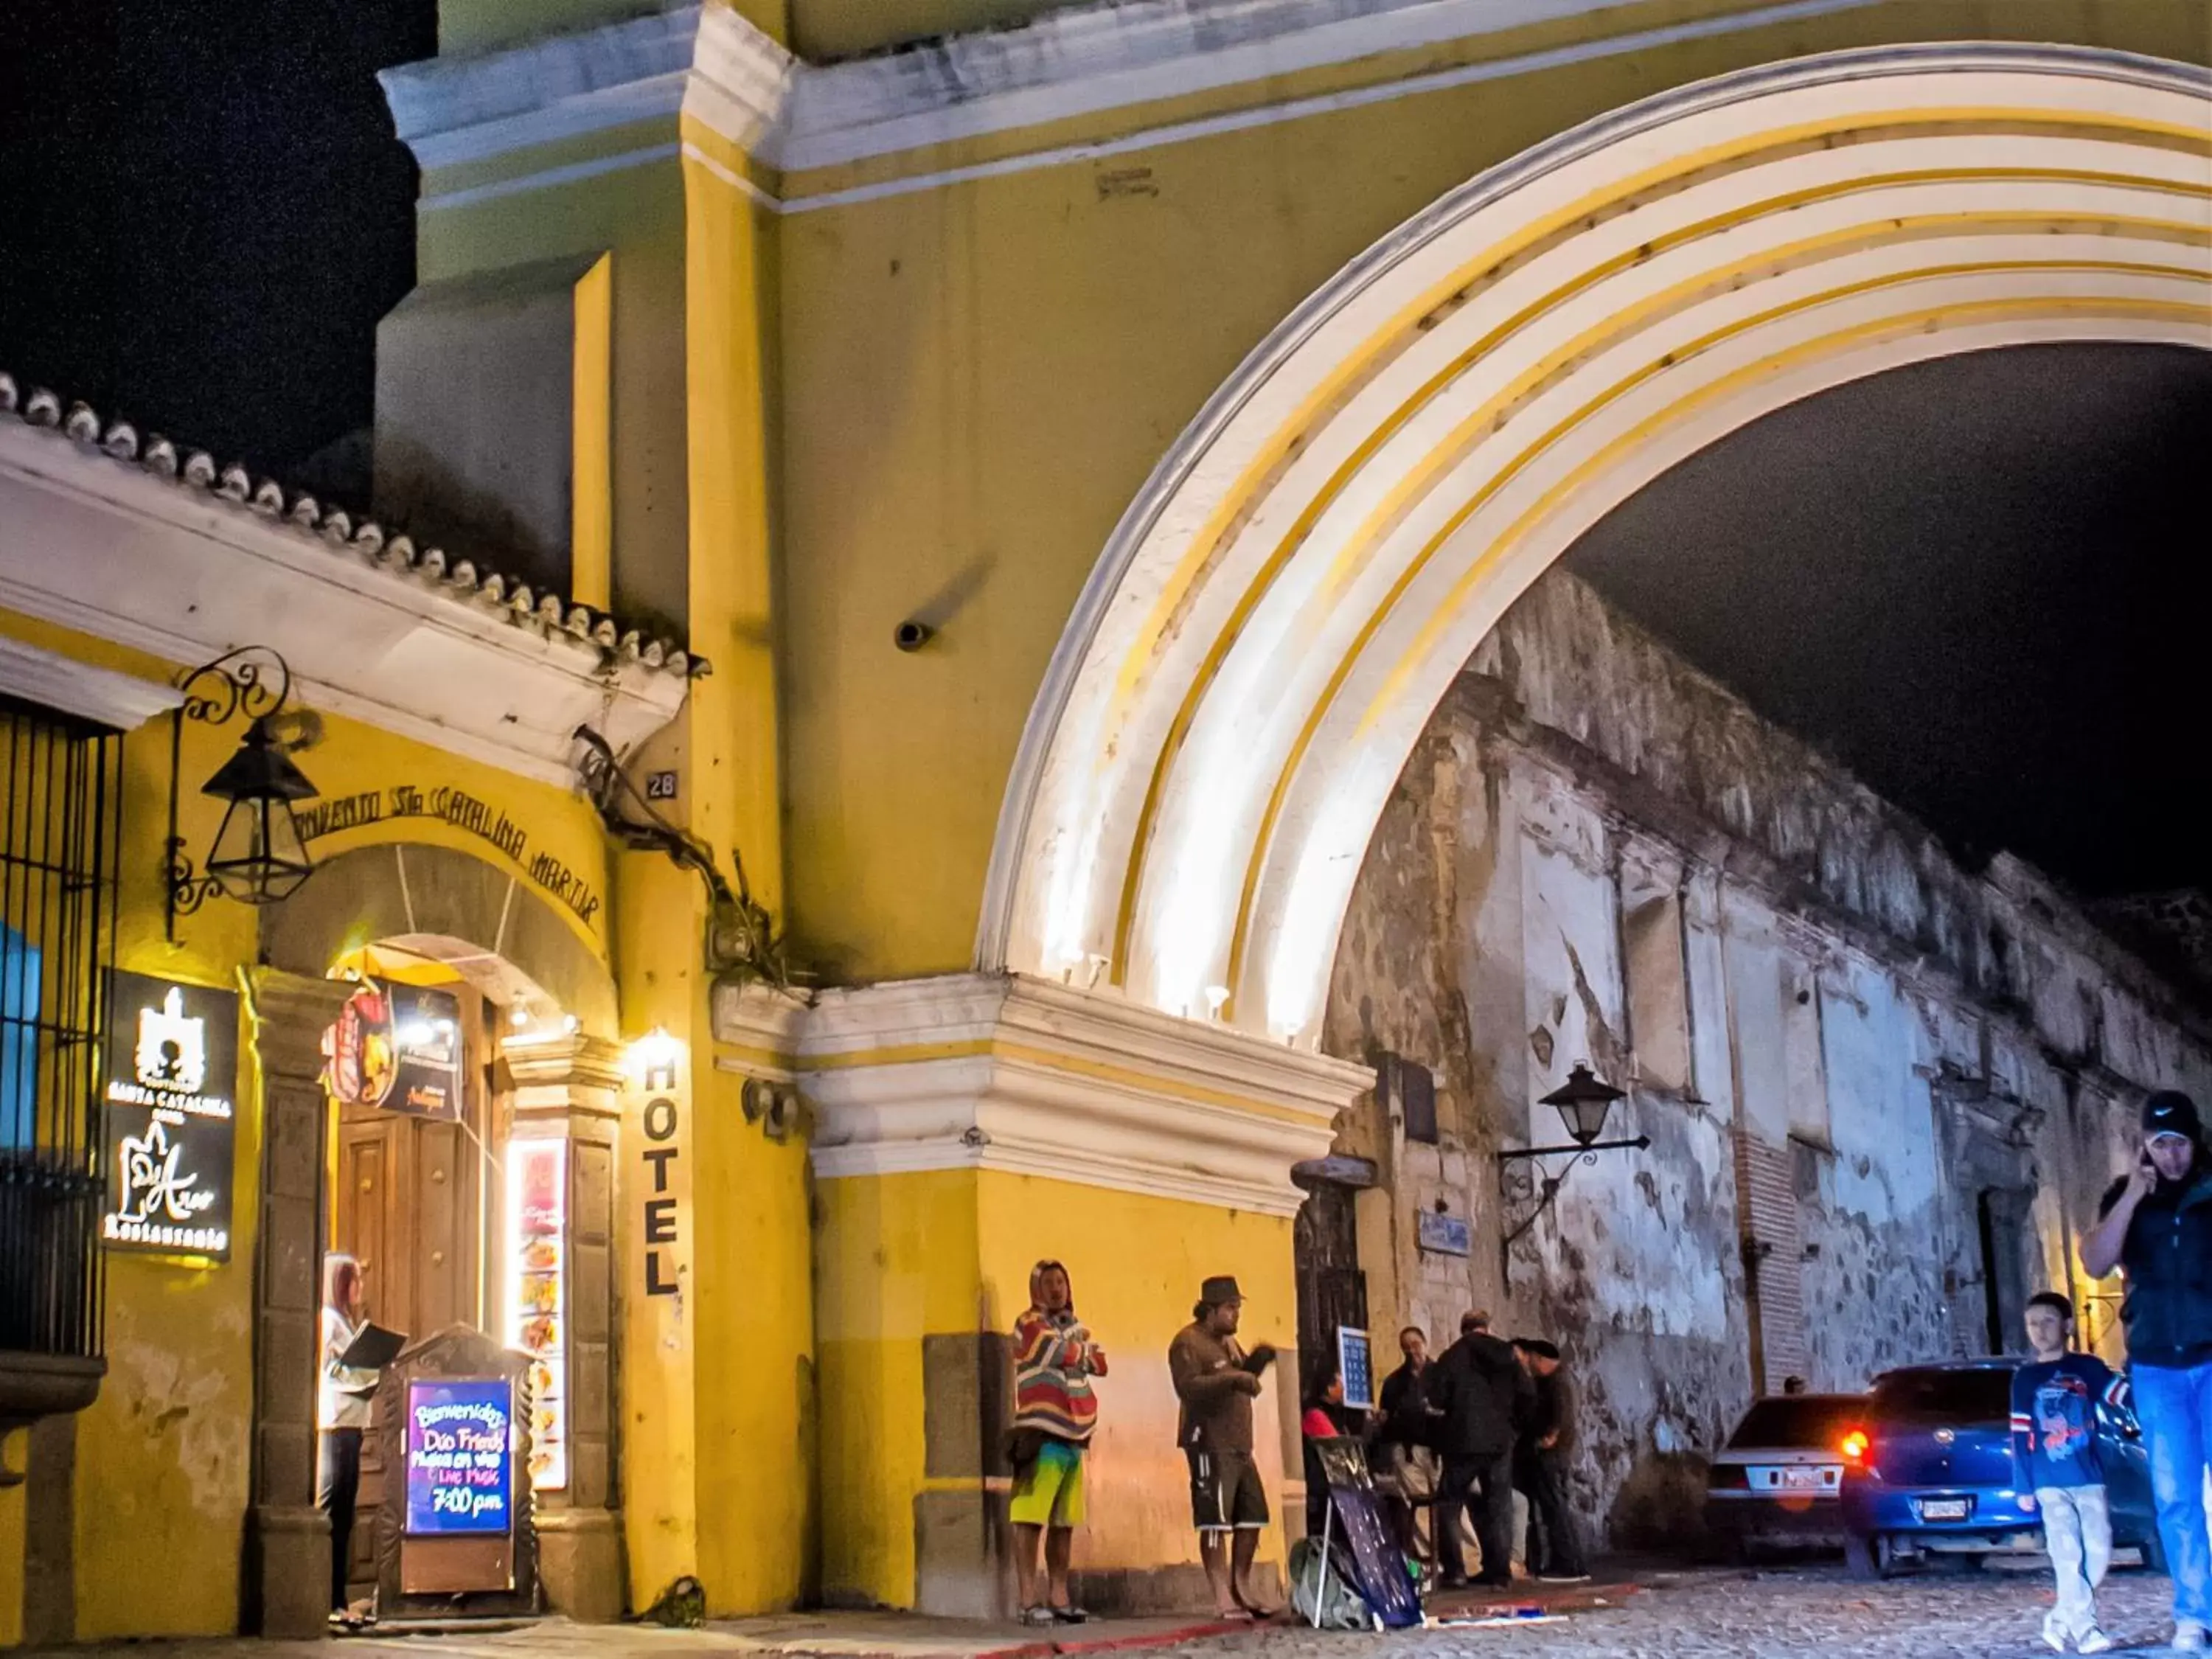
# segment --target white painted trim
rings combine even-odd
[[[574,728],[589,721],[625,754],[676,715],[689,689],[678,678],[633,662],[606,665],[597,646],[510,619],[513,614],[421,578],[370,566],[359,550],[82,447],[56,432],[0,420],[0,505],[12,532],[0,542],[0,605],[188,667],[248,643],[270,647],[288,658],[310,704],[538,781],[573,785]]]
[[[426,170],[474,163],[618,126],[689,115],[769,167],[788,173],[884,157],[1280,76],[1603,11],[1615,0],[1146,0],[1067,8],[1019,28],[983,31],[834,65],[806,65],[725,6],[690,6],[471,58],[430,61],[380,72],[399,134]],[[1881,0],[1784,0],[1756,9],[1612,36],[1073,145],[786,201],[784,211],[813,211],[1273,125],[1604,58],[1878,4]],[[424,208],[449,208],[567,183],[666,154],[660,146],[624,152],[624,161],[566,165],[423,198]]]
[[[795,1078],[815,1113],[811,1161],[817,1180],[958,1169],[992,1170],[1279,1216],[1293,1214],[1303,1196],[1289,1179],[1293,1164],[1328,1152],[1337,1114],[1372,1085],[1367,1068],[1262,1042],[1229,1029],[1176,1019],[1128,1001],[1017,976],[963,975],[821,993],[811,1008],[767,1002],[758,990],[725,988],[714,999],[715,1039],[784,1060],[718,1055],[720,1069]]]
[[[96,666],[4,636],[0,636],[0,693],[128,732],[156,715],[182,705],[183,694],[171,686]]]
[[[905,153],[1078,117],[1142,106],[1377,56],[1465,40],[1613,9],[1619,0],[1418,0],[1376,6],[1372,0],[1152,0],[1151,3],[1079,6],[1049,14],[1021,28],[984,32],[808,72],[796,82],[788,118],[775,143],[776,165],[793,172]],[[1292,100],[1227,118],[1252,126],[1640,49],[1879,3],[1877,0],[1792,0],[1753,10],[1572,45],[1330,96]],[[1188,123],[1160,131],[1203,137],[1206,124]]]
[[[398,135],[425,168],[463,165],[616,126],[677,115],[696,58],[701,7],[691,4],[580,32],[548,37],[502,51],[386,68],[378,73]]]
[[[783,204],[749,179],[726,166],[692,143],[686,142],[680,147],[684,158],[696,163],[713,177],[731,186],[757,205],[771,212],[783,211]]]

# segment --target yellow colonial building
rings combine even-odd
[[[386,1385],[357,1579],[396,1600],[514,1589],[588,1619],[644,1609],[695,1579],[715,1615],[821,1601],[989,1613],[1005,1604],[1002,1346],[1036,1258],[1059,1258],[1112,1358],[1081,1561],[1094,1607],[1179,1606],[1199,1585],[1164,1351],[1207,1273],[1241,1279],[1249,1336],[1293,1341],[1292,1167],[1322,1157],[1371,1073],[1321,1050],[1337,936],[1382,803],[1454,675],[1507,608],[1584,529],[1670,465],[1760,415],[1840,383],[1943,355],[2049,340],[2212,344],[2212,46],[2193,0],[1170,0],[1048,9],[1028,0],[443,0],[439,58],[386,75],[393,124],[420,163],[418,287],[380,330],[373,520],[14,381],[0,381],[0,714],[9,746],[0,1359],[0,1641],[321,1628],[328,1532],[313,1504],[316,1317],[325,1252],[360,1256],[379,1317],[430,1349]],[[411,1511],[416,1394],[513,1353],[514,1548],[487,1565]],[[1288,1366],[1266,1396],[1270,1489],[1298,1472]],[[238,755],[297,792],[204,793]]]

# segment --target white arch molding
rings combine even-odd
[[[1339,928],[1377,816],[1423,726],[1473,648],[1526,586],[1603,514],[1678,461],[1758,416],[1839,384],[1926,358],[2039,341],[2149,342],[2212,347],[2212,77],[2199,69],[2090,50],[1962,45],[1845,52],[1744,72],[1663,94],[1564,135],[1463,186],[1355,260],[1258,348],[1168,453],[1118,526],[1085,589],[1030,716],[1000,823],[978,943],[978,964],[1111,987],[1146,1005],[1309,1044],[1316,1036]]]

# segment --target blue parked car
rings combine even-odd
[[[1988,1554],[2041,1551],[2041,1519],[2015,1489],[2008,1426],[2010,1386],[2017,1359],[1994,1358],[1898,1369],[1875,1378],[1861,1424],[1844,1434],[1841,1506],[1848,1565],[1856,1577],[1887,1577],[1899,1565],[1942,1555],[1975,1566]],[[2166,1565],[2155,1524],[2147,1456],[2131,1413],[2099,1406],[2097,1433],[2110,1496],[2115,1549],[2134,1547],[2148,1568],[2164,1572]]]

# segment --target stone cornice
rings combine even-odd
[[[12,639],[0,638],[0,692],[128,732],[154,716],[182,705],[183,694],[169,685],[98,667]]]
[[[1328,1152],[1337,1113],[1372,1085],[1367,1068],[1255,1039],[1226,1027],[1187,1021],[1124,1001],[1024,976],[966,975],[820,993],[813,1006],[783,1020],[757,998],[727,990],[716,997],[716,1039],[753,1058],[727,1060],[727,1068],[796,1076],[814,1111],[813,1164],[818,1179],[959,1169],[996,1170],[1279,1215],[1293,1213],[1302,1196],[1289,1177],[1293,1164]]]
[[[260,510],[25,422],[0,416],[0,507],[15,533],[0,545],[0,604],[183,666],[204,662],[244,644],[270,646],[292,662],[309,704],[526,776],[565,787],[573,781],[575,727],[590,723],[623,754],[674,717],[685,697],[687,673],[654,647],[660,665],[553,623],[524,584],[462,587],[441,556],[410,565],[404,540],[343,543],[296,515]]]
[[[1289,75],[1407,54],[1606,11],[1619,0],[1097,0],[1055,10],[1020,27],[974,31],[834,64],[807,64],[724,5],[708,0],[476,57],[434,60],[380,71],[398,132],[426,169],[484,161],[544,143],[682,114],[699,121],[767,167],[788,173],[925,150],[948,143],[1279,80]],[[1789,0],[1658,29],[1613,34],[1593,27],[1576,43],[1526,56],[1528,68],[1870,6],[1878,0]],[[1270,119],[1265,109],[1236,119]]]

